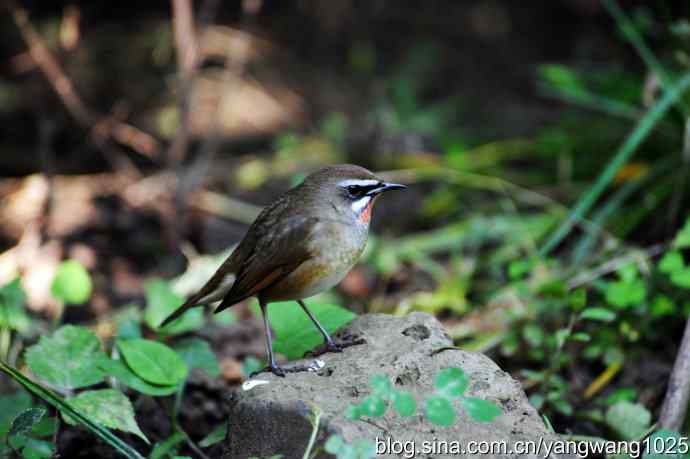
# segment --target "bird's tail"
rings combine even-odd
[[[197,294],[191,297],[182,305],[177,309],[160,324],[159,328],[162,328],[171,323],[180,317],[186,312],[191,309],[197,306],[203,306],[203,304],[198,301],[202,298]]]

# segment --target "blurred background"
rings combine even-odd
[[[690,304],[690,271],[685,268],[682,251],[690,244],[690,228],[686,225],[690,152],[689,7],[688,2],[567,0],[520,2],[496,0],[174,1],[168,2],[8,2],[0,18],[0,286],[20,276],[31,327],[5,321],[4,328],[28,341],[57,321],[90,325],[100,336],[112,336],[123,311],[136,311],[155,281],[170,284],[176,295],[185,295],[205,281],[262,207],[321,165],[350,162],[411,186],[380,201],[373,217],[373,237],[361,262],[335,290],[317,299],[355,311],[403,314],[417,309],[437,315],[460,346],[487,353],[523,384],[531,401],[559,432],[606,436],[617,427],[607,421],[608,408],[623,400],[657,417]],[[263,356],[263,335],[248,306],[235,307],[232,317],[205,329],[219,358],[225,383],[237,384],[247,358]],[[64,306],[51,291],[51,281],[68,258],[84,266],[92,278],[92,294],[81,306]],[[9,344],[0,351],[12,356]]]

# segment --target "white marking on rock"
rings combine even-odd
[[[310,371],[316,371],[321,369],[325,366],[325,362],[323,360],[317,359],[313,361],[313,363],[311,367],[310,366]]]
[[[242,388],[244,391],[248,391],[252,389],[257,386],[262,385],[269,384],[269,380],[256,379],[254,380],[250,380],[246,381],[242,384]]]
[[[351,207],[353,211],[357,214],[358,214],[364,209],[365,209],[371,199],[371,197],[369,196],[365,196],[353,202],[352,201]]]

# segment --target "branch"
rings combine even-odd
[[[97,115],[90,110],[79,96],[73,84],[29,20],[27,11],[16,2],[10,3],[12,16],[17,27],[28,48],[29,55],[44,75],[70,114],[78,124],[92,131],[97,135],[103,135],[131,148],[138,153],[151,158],[160,152],[160,144],[154,137],[138,128],[108,116]]]

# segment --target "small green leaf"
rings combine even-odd
[[[450,401],[442,396],[431,396],[426,401],[426,416],[429,421],[436,425],[446,427],[450,426],[455,422],[456,414]]]
[[[132,339],[128,340],[118,340],[117,345],[127,364],[138,376],[149,383],[164,386],[172,386],[181,383],[187,375],[187,369],[183,360],[176,352],[164,344],[149,340],[141,339]]]
[[[53,457],[55,452],[55,447],[51,442],[43,440],[27,437],[22,449],[22,457],[25,459],[48,459]]]
[[[438,392],[448,398],[456,398],[462,396],[465,391],[468,387],[469,383],[462,369],[458,368],[445,368],[438,372],[435,377],[435,387]]]
[[[180,432],[176,432],[162,442],[157,443],[154,447],[148,458],[149,459],[162,459],[171,455],[176,452],[176,447],[181,443],[185,441],[185,436]]]
[[[571,339],[574,341],[583,342],[588,342],[591,340],[591,336],[588,334],[584,332],[578,332],[571,335]]]
[[[98,361],[105,357],[100,349],[101,345],[100,341],[96,335],[86,328],[71,325],[67,325],[58,329],[51,337],[43,336],[38,343],[28,348],[25,354],[25,359],[31,370],[35,375],[61,390],[66,390],[89,386],[101,382],[103,378],[103,373],[97,366]]]
[[[589,320],[593,320],[605,322],[611,322],[616,318],[616,314],[612,311],[605,308],[595,307],[584,309],[580,315],[581,319]]]
[[[180,306],[184,303],[184,299],[173,291],[170,284],[160,279],[151,279],[145,283],[145,293],[147,305],[144,314],[144,320],[151,329],[158,329],[161,323]],[[170,335],[174,335],[196,330],[202,327],[204,323],[203,311],[200,307],[188,311],[177,320],[164,327],[161,331]]]
[[[606,424],[618,434],[623,440],[631,440],[639,438],[649,427],[651,422],[651,413],[642,405],[623,400],[616,403],[607,409],[605,416]]]
[[[200,441],[199,444],[202,448],[208,447],[220,442],[226,437],[227,431],[227,423],[222,423],[215,429]]]
[[[66,260],[60,264],[56,275],[51,286],[51,292],[55,298],[68,304],[82,304],[86,302],[91,295],[92,289],[92,283],[90,275],[84,266],[75,260]]]
[[[659,262],[658,267],[661,272],[668,274],[681,270],[685,268],[683,257],[681,253],[677,251],[670,251],[666,252]]]
[[[677,234],[672,244],[673,248],[678,249],[684,249],[690,247],[690,218],[688,218],[684,225],[681,229]]]
[[[675,308],[674,304],[670,298],[665,295],[657,295],[654,300],[651,306],[650,310],[652,317],[660,317],[669,315],[673,314]]]
[[[633,402],[637,397],[637,390],[630,388],[621,388],[613,391],[603,402],[607,405],[613,405],[622,400]]]
[[[36,424],[42,419],[46,412],[45,408],[29,408],[21,413],[13,420],[8,434],[9,436],[22,435],[31,431],[35,424]]]
[[[220,370],[216,356],[210,347],[208,342],[199,338],[187,338],[175,344],[174,348],[180,356],[185,362],[188,369],[190,370],[197,368],[205,371],[209,376],[214,377],[219,376]]]
[[[67,402],[74,408],[95,422],[100,424],[105,427],[133,433],[149,444],[149,441],[140,429],[136,422],[132,405],[128,398],[118,390],[112,389],[102,389],[98,390],[85,391],[74,397],[67,399]],[[63,413],[64,419],[71,424],[75,424],[75,421],[68,415]]]
[[[345,444],[345,442],[341,436],[337,435],[331,435],[324,444],[324,448],[326,452],[335,455],[342,449]]]
[[[607,285],[605,292],[606,302],[621,309],[640,304],[644,301],[646,294],[646,287],[644,282],[639,279],[635,279],[631,280],[627,280],[612,282]]]
[[[586,306],[587,298],[587,294],[585,288],[578,288],[568,295],[568,302],[572,309],[576,310],[580,310]]]
[[[690,288],[690,266],[681,270],[678,270],[671,273],[671,282],[678,286],[686,289]]]
[[[361,415],[372,417],[378,417],[382,416],[385,412],[386,407],[383,399],[374,395],[370,395],[372,396],[367,397],[359,404],[359,408]]]
[[[0,288],[0,327],[15,330],[21,334],[27,334],[31,326],[31,321],[24,308],[26,296],[21,286],[19,278]]]
[[[501,410],[493,401],[485,400],[475,397],[464,397],[461,402],[463,407],[471,418],[476,421],[483,422],[489,422],[502,414]]]
[[[359,405],[351,404],[346,408],[345,417],[350,420],[358,420],[362,417],[361,411]]]
[[[98,364],[103,371],[111,376],[115,377],[120,383],[143,394],[154,396],[166,396],[174,393],[178,390],[179,385],[164,386],[151,384],[147,382],[135,374],[123,361],[104,358]]]
[[[414,398],[410,392],[406,391],[394,391],[392,399],[393,405],[396,410],[400,416],[407,417],[414,415],[416,411],[416,402]]]
[[[26,391],[21,391],[14,394],[0,396],[0,438],[4,437],[10,430],[11,424],[15,417],[25,410],[29,409],[32,404],[31,396]]]
[[[383,375],[375,375],[371,377],[370,384],[374,395],[381,397],[386,398],[390,397],[393,393],[393,389],[390,381],[387,376]]]
[[[542,345],[544,338],[544,334],[540,326],[533,324],[527,324],[523,329],[523,337],[531,347],[538,347]]]

